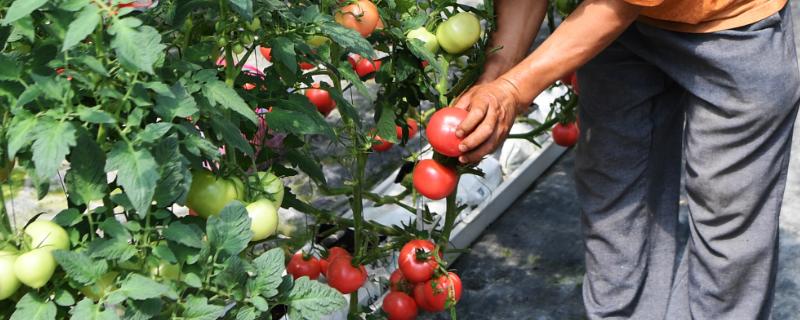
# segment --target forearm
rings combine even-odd
[[[641,7],[631,5],[621,0],[585,0],[556,30],[549,38],[530,55],[512,69],[500,76],[515,86],[519,92],[518,99],[520,103],[529,103],[541,92],[562,76],[574,70],[588,61],[609,45],[638,17]]]
[[[491,35],[488,51],[499,47],[503,48],[487,56],[484,72],[480,80],[487,81],[494,80],[517,64],[525,57],[537,34],[546,14],[547,0],[495,0],[495,8],[497,25],[495,30]]]

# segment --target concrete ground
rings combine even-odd
[[[583,270],[583,246],[580,233],[580,223],[574,184],[571,175],[574,162],[574,152],[569,151],[525,192],[472,246],[470,252],[461,256],[453,266],[460,274],[464,285],[463,297],[457,308],[460,319],[533,319],[537,320],[556,319],[584,319],[581,292]],[[781,219],[779,274],[772,318],[778,320],[798,319],[800,313],[800,196],[800,127],[796,127],[792,157]],[[795,34],[800,34],[800,3],[791,2],[795,24]],[[429,319],[448,319],[448,315],[424,316]],[[685,215],[685,201],[681,201],[683,214]]]

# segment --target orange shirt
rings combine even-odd
[[[624,0],[629,3],[646,7],[642,10],[640,20],[646,23],[670,30],[695,33],[704,33],[736,28],[757,22],[779,11],[786,5],[788,0]]]

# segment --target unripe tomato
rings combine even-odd
[[[262,46],[262,47],[259,48],[259,50],[261,54],[266,60],[271,62],[272,59],[271,54],[271,48]]]
[[[463,139],[456,137],[456,130],[459,124],[467,117],[468,113],[466,110],[452,107],[447,107],[437,111],[432,115],[426,128],[426,134],[430,144],[434,150],[444,155],[452,157],[458,157],[463,153],[457,148]]]
[[[50,249],[44,248],[39,248],[19,255],[14,263],[14,273],[20,282],[32,288],[37,289],[42,287],[50,280],[54,273],[57,265]]]
[[[278,214],[277,209],[273,203],[267,199],[261,199],[246,206],[246,209],[251,220],[252,241],[257,241],[265,239],[273,235],[277,232],[278,222]]]
[[[406,122],[408,129],[408,137],[409,139],[415,136],[418,131],[418,124],[414,119],[408,118]],[[400,126],[396,126],[396,133],[398,141],[403,139],[403,128]]]
[[[415,239],[406,243],[401,249],[398,258],[399,269],[407,280],[412,283],[419,283],[429,280],[438,266],[437,262],[433,255],[435,247],[434,243],[428,240]]]
[[[70,246],[69,237],[67,233],[62,227],[51,221],[47,220],[37,220],[30,223],[25,229],[25,234],[30,237],[32,248],[43,248],[51,250],[60,249],[68,250]]]
[[[454,191],[458,182],[458,177],[455,170],[445,166],[432,159],[426,159],[420,161],[414,169],[413,174],[413,184],[415,189],[422,195],[433,200],[438,200],[446,197]]]
[[[366,270],[363,265],[362,265],[357,268],[351,265],[351,258],[340,256],[329,262],[327,273],[328,284],[342,293],[347,294],[357,291],[366,281],[368,276]]]
[[[108,293],[106,292],[112,291],[115,280],[118,273],[113,271],[106,273],[99,278],[95,283],[89,286],[82,287],[80,290],[84,295],[94,301],[98,301]]]
[[[325,116],[328,116],[331,111],[335,108],[336,104],[328,91],[320,88],[319,83],[316,83],[312,85],[312,88],[305,89],[305,95],[313,105],[315,105],[318,111]]]
[[[579,130],[576,124],[574,122],[566,124],[558,123],[552,128],[552,137],[555,143],[562,146],[566,147],[570,147],[577,143],[579,136]]]
[[[397,269],[392,272],[389,279],[390,291],[395,291],[402,292],[410,294],[413,290],[413,284],[405,277],[401,269]]]
[[[462,12],[452,16],[438,26],[436,33],[436,37],[441,48],[447,52],[453,54],[458,54],[472,47],[480,38],[481,29],[480,22],[474,14],[466,12]]]
[[[439,43],[436,36],[432,33],[423,27],[418,28],[410,31],[407,35],[407,39],[417,39],[423,42],[425,48],[431,52],[436,53],[439,49]]]
[[[239,44],[238,42],[234,44],[232,48],[233,53],[238,55],[243,53],[244,51],[244,47],[240,42]]]
[[[162,261],[158,266],[151,269],[151,276],[158,277],[174,281],[179,281],[181,277],[181,270],[180,265],[176,264],[172,264],[167,262]]]
[[[328,250],[326,258],[320,259],[321,273],[327,276],[327,272],[330,262],[340,256],[345,257],[349,260],[353,258],[348,251],[340,247],[333,247]]]
[[[373,150],[379,152],[384,152],[390,149],[393,145],[393,143],[386,140],[377,135],[376,134],[372,147]]]
[[[435,312],[429,303],[425,298],[424,291],[427,282],[422,282],[424,283],[419,283],[415,284],[413,291],[413,297],[419,309],[429,312]]]
[[[373,74],[378,71],[381,65],[381,61],[379,60],[373,61],[369,59],[363,58],[357,62],[355,70],[359,77],[364,78]]]
[[[372,1],[366,0],[358,0],[357,2],[343,7],[335,12],[335,21],[345,27],[357,31],[364,37],[368,37],[375,29],[379,20],[379,16],[378,9]]]
[[[427,282],[424,287],[424,296],[432,310],[437,312],[442,311],[448,306],[456,303],[460,300],[462,293],[462,283],[458,275],[449,271],[447,275],[443,275],[435,279],[432,279]]]
[[[21,284],[19,280],[15,275],[14,270],[14,264],[18,257],[17,253],[3,250],[4,251],[0,251],[0,301],[1,301],[10,297],[17,291]]]
[[[306,39],[306,43],[313,48],[317,48],[322,46],[331,42],[330,38],[324,36],[314,35],[312,36],[311,36]]]
[[[418,309],[415,300],[403,292],[390,292],[383,298],[382,308],[387,315],[389,320],[415,320],[418,314]]]
[[[280,177],[271,172],[260,172],[257,174],[261,184],[262,191],[272,196],[272,202],[276,209],[280,207],[284,198],[285,193],[285,189],[284,184]]]
[[[294,279],[297,279],[301,277],[306,276],[313,280],[318,278],[321,272],[321,269],[318,258],[311,256],[305,257],[303,253],[299,252],[293,255],[286,267],[287,273],[291,274]]]
[[[206,171],[195,171],[192,177],[192,181],[189,192],[187,196],[187,206],[199,215],[200,217],[207,218],[213,215],[218,215],[224,207],[232,201],[244,198],[244,189],[242,183],[237,179],[230,179],[218,178],[210,172]]]

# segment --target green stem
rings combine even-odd
[[[450,237],[451,232],[453,228],[455,220],[457,217],[457,211],[456,198],[457,190],[454,190],[446,199],[446,204],[445,223],[442,230],[441,236],[439,241],[440,251],[444,254],[447,247],[449,243]]]

